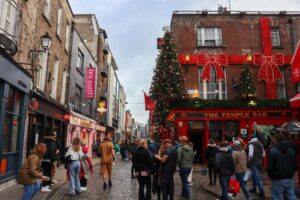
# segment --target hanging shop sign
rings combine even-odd
[[[86,95],[85,95],[87,99],[93,99],[95,95],[95,86],[96,72],[96,68],[91,67],[87,67],[89,68],[86,68],[86,85],[85,92],[86,90]]]
[[[95,123],[87,119],[83,119],[75,116],[70,116],[70,124],[79,126],[87,128],[93,129],[104,132],[106,131],[106,128]]]

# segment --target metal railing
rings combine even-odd
[[[13,45],[18,46],[20,28],[21,14],[21,10],[18,4],[13,0],[0,0],[0,34],[4,36],[12,41]]]

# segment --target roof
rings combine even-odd
[[[231,11],[225,10],[221,11],[215,10],[204,10],[200,11],[194,10],[184,10],[180,11],[175,11],[173,12],[173,16],[176,15],[204,15],[202,16],[211,15],[220,15],[224,16],[237,15],[279,15],[283,16],[288,15],[300,15],[300,11],[284,11],[286,10],[278,11]]]

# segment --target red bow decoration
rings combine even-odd
[[[223,54],[221,55],[211,55],[199,54],[198,57],[198,66],[203,65],[202,78],[202,80],[208,79],[206,80],[210,81],[211,73],[211,67],[214,67],[216,71],[216,75],[217,79],[218,80],[222,79],[225,80],[225,74],[223,69],[222,66],[228,66],[228,61],[227,56]]]

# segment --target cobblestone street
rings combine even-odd
[[[68,192],[68,184],[65,184],[58,189],[53,191],[51,195],[46,200],[56,200],[61,199],[66,200],[70,199],[91,200],[101,199],[114,200],[138,200],[138,184],[136,179],[132,180],[130,177],[130,173],[131,161],[120,161],[114,167],[113,183],[113,187],[105,191],[102,188],[102,184],[100,179],[99,170],[99,165],[95,167],[93,176],[88,182],[88,191],[82,193],[82,194],[75,197],[71,197],[67,196]],[[204,191],[201,186],[201,185],[205,183],[201,180],[200,172],[196,172],[194,178],[194,184],[191,188],[191,199],[215,199],[214,197]],[[181,185],[178,173],[176,173],[175,182],[176,186],[175,191],[176,200],[179,199],[181,189]],[[157,199],[154,196],[153,199]]]

